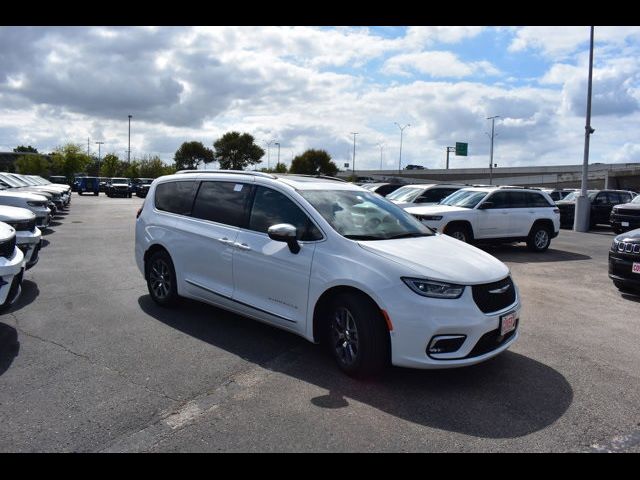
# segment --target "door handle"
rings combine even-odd
[[[239,244],[241,243],[235,243],[234,245],[238,248],[242,250],[249,251],[251,250],[251,247],[245,243]]]
[[[224,238],[218,238],[217,240],[220,242],[224,244],[229,244],[234,243],[226,237],[222,237]]]

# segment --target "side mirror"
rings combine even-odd
[[[268,234],[269,238],[275,241],[286,242],[291,252],[295,254],[299,253],[300,249],[300,245],[297,241],[297,228],[290,224],[276,224],[268,228]]]
[[[494,203],[490,201],[486,201],[479,205],[478,209],[489,209],[494,208]]]

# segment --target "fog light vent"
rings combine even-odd
[[[449,353],[457,351],[462,345],[466,339],[466,335],[440,335],[432,338],[427,349],[427,354],[429,355]]]

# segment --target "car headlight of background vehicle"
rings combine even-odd
[[[423,296],[435,298],[442,298],[455,299],[460,297],[464,290],[464,286],[437,281],[425,279],[402,277],[403,282],[416,293]]]
[[[417,215],[417,218],[422,221],[422,220],[429,221],[439,221],[443,218],[442,215]]]
[[[27,201],[27,203],[29,206],[38,207],[44,207],[46,204],[40,201]]]

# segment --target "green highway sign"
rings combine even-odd
[[[455,152],[456,156],[467,156],[468,148],[468,143],[466,143],[456,142]]]

